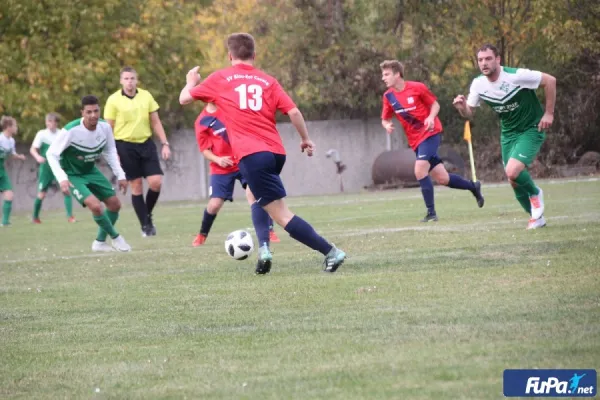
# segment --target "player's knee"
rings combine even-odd
[[[439,184],[444,186],[448,186],[449,182],[449,174],[447,173],[443,174],[437,174],[434,178]]]
[[[39,192],[37,196],[39,198],[37,199],[43,200],[46,196],[46,192]]]
[[[113,212],[119,212],[121,208],[121,203],[118,197],[114,196],[113,196],[108,199],[105,202],[107,209],[108,209]]]
[[[4,200],[8,201],[12,201],[14,197],[14,195],[13,191],[9,190],[8,190],[4,192]]]
[[[521,171],[520,171],[515,168],[507,168],[505,171],[507,179],[510,181],[515,181],[517,178]]]
[[[157,176],[152,176],[147,178],[148,183],[148,187],[153,191],[157,192],[161,190],[161,188],[162,180],[160,175],[155,175]]]
[[[248,202],[249,205],[251,205],[256,202],[256,200],[253,194],[249,188],[248,186],[246,189],[246,198]]]
[[[91,199],[88,201],[86,201],[86,205],[93,215],[100,215],[103,213],[103,209],[101,203],[98,199]]]
[[[136,179],[129,181],[132,195],[141,195],[143,191],[143,185],[141,177]]]
[[[264,206],[264,208],[275,223],[284,228],[285,228],[290,221],[295,215],[289,209],[283,200],[276,200]]]
[[[218,214],[224,203],[223,199],[213,198],[208,202],[206,209],[207,207],[207,212],[212,215],[214,215]]]
[[[416,179],[420,180],[428,176],[429,172],[430,165],[428,161],[419,161],[419,160],[415,162],[415,164],[414,171]]]
[[[271,217],[278,225],[284,228],[285,228],[294,216],[292,212],[288,210],[290,212],[288,213],[281,213]]]

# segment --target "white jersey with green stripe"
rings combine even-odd
[[[48,129],[44,129],[39,131],[38,131],[32,143],[32,147],[39,149],[39,152],[42,157],[46,157],[47,150],[56,138],[58,136],[59,130],[54,131],[54,132]]]
[[[543,108],[535,92],[540,85],[542,77],[542,72],[519,68],[501,67],[501,71],[497,80],[491,83],[486,76],[481,75],[473,80],[467,100],[467,104],[472,107],[479,107],[481,99],[488,104],[499,116],[501,123],[501,131],[503,135],[519,134],[531,128],[536,128],[543,114]]]
[[[69,175],[82,175],[90,173],[96,169],[95,163],[102,154],[119,181],[125,179],[125,174],[119,162],[114,138],[111,126],[103,120],[98,121],[95,131],[88,130],[83,123],[83,119],[77,119],[66,125],[60,132],[48,150],[46,156],[48,162],[58,182],[66,181]]]
[[[5,169],[5,160],[11,155],[16,154],[15,142],[14,138],[5,136],[4,133],[0,133],[0,173],[4,173]]]

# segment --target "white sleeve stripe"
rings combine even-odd
[[[106,131],[106,137],[107,141],[103,151],[103,156],[109,165],[114,174],[116,175],[118,180],[122,180],[126,179],[125,174],[120,164],[120,161],[118,157],[116,146],[112,130],[109,125]]]
[[[63,129],[58,134],[56,138],[51,145],[48,150],[46,156],[48,164],[50,167],[56,178],[59,183],[68,179],[66,172],[62,168],[60,164],[60,158],[62,153],[69,144],[70,140],[69,132]]]

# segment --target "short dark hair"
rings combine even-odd
[[[124,66],[120,71],[120,76],[125,72],[131,72],[137,74],[136,70],[133,67],[129,66]]]
[[[477,50],[476,55],[480,52],[489,50],[493,50],[492,51],[495,57],[498,57],[499,55],[499,51],[497,47],[491,44],[487,43],[486,43]]]
[[[402,78],[404,77],[404,67],[402,63],[396,60],[385,60],[380,64],[380,68],[383,70],[388,69],[392,70],[394,74],[399,73]]]
[[[244,61],[254,58],[255,52],[255,42],[253,36],[247,33],[233,33],[228,37],[227,42],[228,51],[230,52],[233,59]]]
[[[92,95],[87,95],[83,97],[81,101],[81,107],[82,111],[84,109],[86,105],[98,105],[99,103],[98,99],[96,96]]]

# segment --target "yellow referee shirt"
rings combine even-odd
[[[138,88],[134,97],[128,97],[122,89],[112,94],[108,99],[104,109],[104,120],[115,120],[114,131],[114,136],[116,140],[121,140],[134,143],[142,143],[149,139],[152,135],[150,124],[150,113],[154,112],[159,110],[159,105],[148,91]]]

